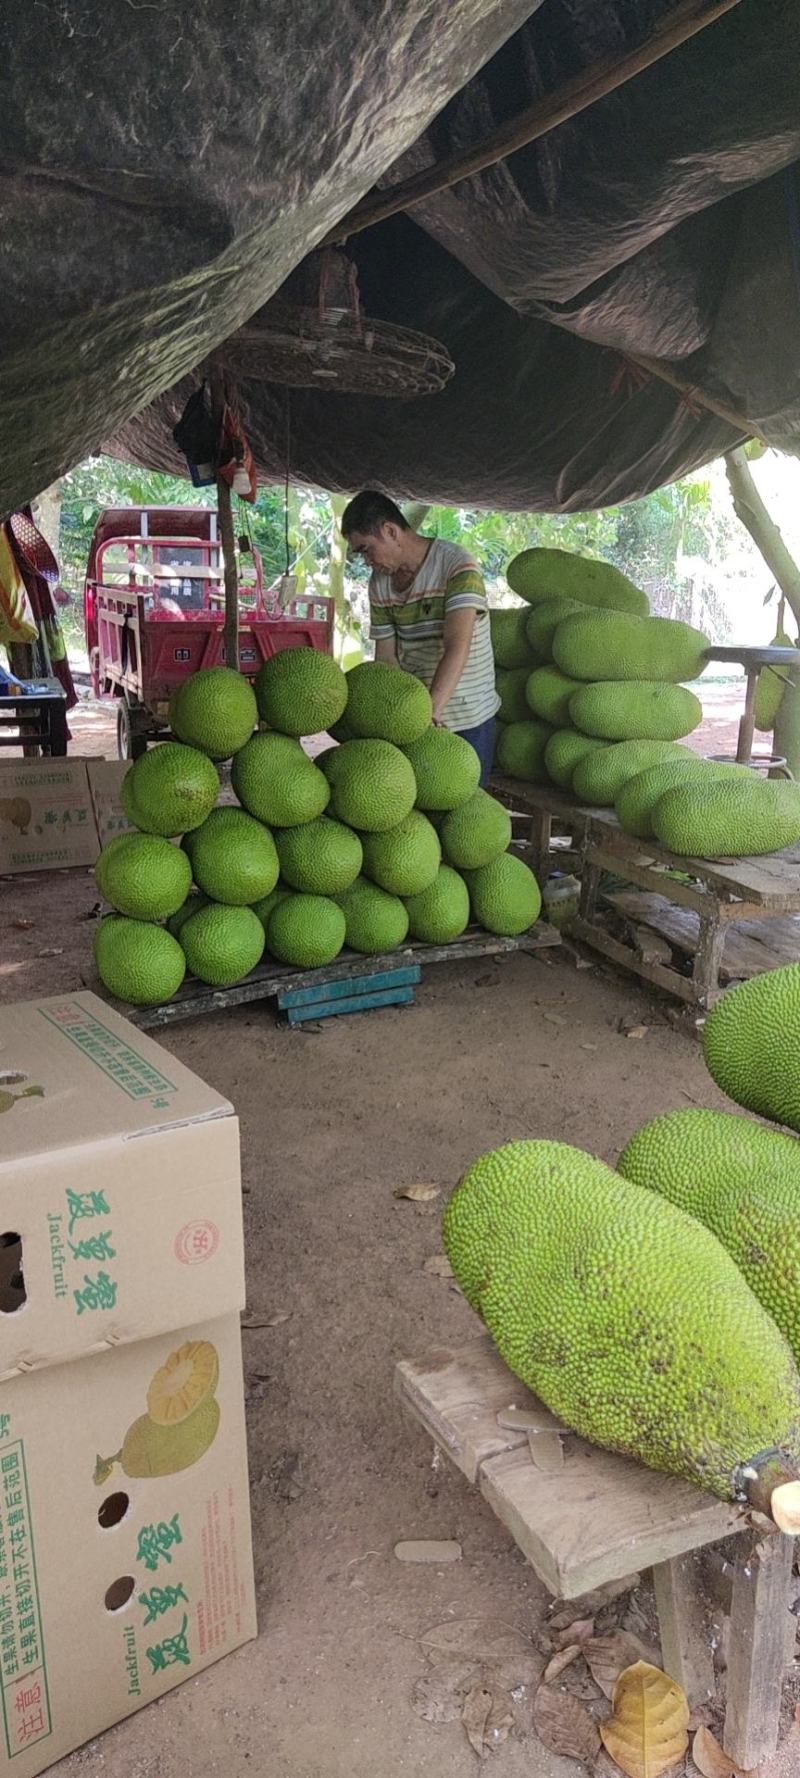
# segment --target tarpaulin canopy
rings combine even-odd
[[[7,199],[0,323],[8,343],[1,401],[2,508],[33,493],[91,449],[106,448],[152,467],[183,469],[170,434],[203,357],[273,299],[289,273],[372,186],[391,184],[480,140],[584,69],[633,47],[674,8],[660,0],[357,0],[345,9],[302,0],[287,4],[162,0],[145,9],[109,0],[100,15],[92,0],[24,8],[13,26],[0,117]],[[639,496],[710,458],[752,426],[784,450],[800,444],[800,41],[795,0],[745,0],[655,65],[500,163],[349,240],[367,314],[432,335],[447,347],[456,372],[441,393],[404,401],[293,388],[289,403],[292,476],[343,491],[370,482],[402,496],[541,510],[580,510]],[[286,468],[287,396],[282,385],[237,377],[250,440],[261,473],[272,478]],[[661,361],[745,418],[731,425],[629,360],[628,353]]]

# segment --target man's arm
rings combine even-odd
[[[394,633],[389,637],[380,636],[376,641],[375,648],[375,661],[398,665],[398,660],[396,634]]]
[[[475,608],[457,607],[446,612],[443,631],[443,652],[430,687],[433,709],[433,722],[439,723],[445,710],[458,686],[466,666],[471,646],[477,613]]]

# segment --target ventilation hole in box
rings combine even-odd
[[[136,1582],[133,1576],[122,1576],[110,1585],[105,1594],[104,1602],[107,1612],[114,1613],[121,1611],[129,1602],[135,1590]]]
[[[24,1280],[22,1259],[23,1254],[21,1237],[17,1232],[8,1231],[0,1234],[0,1314],[13,1314],[23,1306],[26,1300],[26,1289]]]
[[[113,1528],[121,1522],[127,1513],[130,1503],[129,1495],[123,1491],[117,1491],[108,1496],[101,1505],[98,1512],[98,1522],[101,1528],[106,1529]]]

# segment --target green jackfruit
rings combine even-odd
[[[469,800],[447,814],[442,825],[441,840],[445,860],[458,870],[477,870],[490,864],[506,850],[512,838],[512,827],[510,813],[501,803],[480,788]]]
[[[252,734],[259,717],[255,694],[248,680],[239,671],[222,666],[197,671],[181,682],[170,698],[169,716],[172,729],[179,740],[200,750],[216,760],[228,759],[242,748]]]
[[[577,600],[562,598],[550,598],[532,607],[527,618],[526,632],[531,651],[538,661],[550,661],[553,657],[552,649],[553,639],[557,629],[568,616],[593,610]]]
[[[698,678],[703,671],[710,642],[701,632],[682,622],[659,617],[637,617],[629,613],[598,611],[568,616],[555,632],[552,647],[554,661],[564,673],[580,681],[656,681],[677,683]]]
[[[192,871],[197,884],[212,900],[229,905],[248,906],[275,887],[279,874],[278,854],[272,835],[263,824],[239,808],[224,806],[213,810],[193,840],[191,857]]]
[[[211,901],[184,922],[180,935],[180,942],[189,970],[201,980],[213,986],[228,987],[243,979],[260,962],[265,946],[265,931],[261,921],[251,907],[224,905]]]
[[[158,921],[176,913],[188,895],[192,879],[192,869],[187,855],[165,838],[149,833],[136,833],[118,837],[122,844],[110,841],[110,850],[104,848],[95,868],[95,877],[99,888],[107,901],[121,914],[147,921]]]
[[[713,765],[700,757],[687,754],[662,764],[649,767],[624,783],[615,799],[615,812],[623,831],[635,837],[647,838],[653,836],[652,813],[657,802],[669,791],[680,787],[688,777],[714,773]]]
[[[582,734],[571,728],[556,729],[547,741],[544,754],[544,763],[548,777],[559,787],[567,791],[571,790],[574,771],[581,760],[592,752],[607,748],[610,744]]]
[[[544,760],[545,747],[553,731],[549,725],[532,718],[530,720],[506,725],[498,735],[495,752],[495,766],[498,771],[514,778],[535,783],[546,783],[547,775]]]
[[[378,739],[358,739],[344,743],[325,758],[324,769],[332,788],[331,809],[336,818],[362,832],[382,832],[391,830],[409,814],[416,798],[417,788],[414,772],[405,753],[389,743]]]
[[[526,631],[528,610],[524,607],[490,609],[490,632],[493,654],[497,666],[510,669],[526,665],[530,666],[531,654]]]
[[[583,685],[569,700],[570,721],[583,732],[611,741],[642,739],[677,740],[693,731],[702,720],[702,707],[698,698],[685,686],[648,681],[607,681],[602,683]]]
[[[256,914],[265,930],[273,908],[281,901],[289,897],[294,892],[288,887],[279,881],[275,888],[252,904],[252,911]]]
[[[571,696],[582,687],[577,679],[567,677],[555,665],[543,665],[533,670],[526,683],[526,698],[530,711],[538,718],[555,727],[563,727],[569,724]]]
[[[375,661],[361,663],[347,674],[348,701],[346,709],[347,722],[355,737],[381,739],[401,747],[419,738],[431,724],[432,708],[430,693],[421,681],[399,667],[389,663]]]
[[[756,684],[754,711],[755,726],[762,732],[771,732],[774,728],[783,698],[786,682],[785,670],[765,666],[759,674]],[[795,647],[796,643],[780,625],[769,646],[778,647]]]
[[[541,896],[535,876],[526,864],[515,855],[505,852],[483,868],[465,872],[472,913],[477,922],[490,932],[513,937],[528,930],[538,918],[541,908]]]
[[[731,1255],[756,1296],[783,1333],[800,1364],[800,1145],[795,1138],[766,1128],[747,1117],[717,1111],[685,1109],[654,1118],[634,1135],[617,1162],[621,1176],[660,1193],[711,1230]]]
[[[271,729],[296,737],[324,732],[344,714],[348,696],[347,680],[343,671],[330,656],[308,647],[289,647],[279,651],[264,662],[255,681],[255,692],[260,716]]]
[[[557,597],[569,598],[586,605],[605,607],[646,616],[649,608],[646,595],[618,569],[605,561],[551,548],[530,548],[519,553],[509,564],[506,577],[511,590],[533,605]]]
[[[404,898],[409,918],[409,930],[412,938],[424,943],[443,944],[452,942],[462,935],[469,922],[470,907],[468,890],[463,878],[449,866],[441,865],[433,883],[419,894]]]
[[[441,846],[438,834],[429,819],[419,809],[413,811],[386,834],[363,834],[363,873],[389,894],[403,896],[419,893],[429,887],[435,879],[441,860]]]
[[[334,900],[317,895],[295,894],[277,904],[273,909],[267,924],[267,941],[270,952],[280,961],[302,968],[317,968],[332,962],[340,952],[345,942],[346,923],[344,913]]]
[[[277,827],[290,827],[315,820],[322,815],[330,799],[330,787],[326,776],[307,755],[297,739],[275,732],[253,735],[235,756],[231,770],[231,780],[234,792],[245,809],[261,822]]]
[[[614,803],[624,783],[651,766],[691,755],[691,750],[679,743],[650,740],[625,741],[614,745],[604,744],[579,760],[573,771],[572,790],[580,802],[592,806],[608,806]]]
[[[381,954],[397,948],[405,942],[409,926],[409,915],[403,902],[398,896],[388,893],[360,875],[349,888],[335,898],[345,917],[345,943],[350,949],[363,954]]]
[[[167,930],[177,939],[186,920],[208,903],[208,898],[200,891],[193,889],[181,906],[166,922]]]
[[[454,808],[472,796],[478,787],[481,769],[479,756],[469,743],[457,734],[444,728],[430,728],[420,739],[403,750],[413,769],[416,781],[416,806],[421,810],[446,811]]]
[[[99,922],[94,939],[94,956],[100,979],[110,993],[131,1004],[140,1005],[158,1005],[170,1000],[181,986],[187,965],[178,941],[162,926],[113,914]]]
[[[512,669],[496,668],[496,689],[501,701],[497,714],[498,720],[509,723],[514,721],[527,719],[530,713],[525,693],[525,689],[531,668],[527,665],[522,667]]]
[[[357,834],[342,823],[323,815],[318,820],[278,832],[275,839],[282,879],[293,889],[314,895],[331,896],[345,890],[354,882],[360,871],[363,859],[362,846]]]
[[[131,766],[123,779],[138,828],[166,837],[174,837],[199,827],[214,807],[219,791],[219,775],[211,760],[195,748],[175,742],[164,742],[148,750]]]
[[[800,785],[784,780],[767,781],[750,776],[741,778],[728,768],[729,776],[722,781],[714,775],[713,781],[691,779],[684,789],[670,790],[659,800],[652,812],[653,831],[660,842],[678,855],[711,858],[743,857],[779,851],[800,841]]]
[[[127,771],[122,779],[120,786],[120,803],[128,821],[134,826],[142,831],[146,830],[145,818],[136,803],[132,788],[132,765]],[[124,838],[125,834],[116,837]]]
[[[709,1230],[665,1200],[622,1178],[596,1159],[562,1143],[513,1142],[472,1165],[446,1206],[443,1222],[444,1245],[459,1286],[480,1314],[507,1364],[566,1424],[598,1445],[634,1456],[652,1468],[680,1475],[728,1499],[738,1493],[739,1469],[772,1447],[784,1448],[794,1462],[800,1457],[800,1384],[789,1348],[732,1260]]]
[[[796,1063],[800,1052],[800,965],[793,964],[762,974],[727,991],[716,1003],[707,1018],[703,1034],[704,1057],[707,1068],[720,1089],[740,1105],[762,1117],[800,1132],[800,1069]]]

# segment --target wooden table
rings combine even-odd
[[[534,1467],[526,1431],[501,1429],[497,1415],[511,1406],[533,1409],[549,1423],[559,1425],[504,1365],[486,1334],[456,1350],[438,1349],[422,1362],[402,1361],[395,1369],[395,1390],[403,1404],[467,1480],[477,1486],[552,1595],[568,1600],[647,1568],[653,1569],[664,1669],[682,1686],[693,1705],[709,1701],[715,1686],[712,1651],[705,1625],[705,1602],[696,1581],[691,1552],[735,1535],[739,1552],[734,1562],[724,1739],[725,1752],[741,1767],[750,1771],[777,1747],[783,1677],[793,1658],[797,1624],[789,1608],[794,1541],[777,1533],[754,1532],[742,1508],[722,1501],[677,1478],[656,1473],[569,1434],[564,1440],[564,1467],[554,1475]]]
[[[559,858],[552,848],[552,829],[555,822],[573,834],[581,876],[581,908],[569,930],[584,943],[685,1001],[706,1009],[720,993],[720,962],[729,924],[800,914],[800,844],[779,853],[730,860],[687,858],[673,854],[654,839],[642,840],[624,834],[611,808],[589,808],[557,790],[496,776],[489,787],[507,806],[529,815],[528,845],[531,865],[542,883]],[[610,873],[652,894],[666,895],[672,903],[695,911],[700,921],[692,971],[689,976],[663,962],[642,959],[630,945],[611,935],[598,920],[597,901],[602,876]],[[665,875],[665,871],[678,871],[694,880],[686,882]]]
[[[35,683],[43,685],[42,691],[26,694],[12,694],[0,696],[0,748],[24,748],[27,754],[36,750],[43,755],[64,757],[67,753],[66,694],[60,681],[53,677]]]

